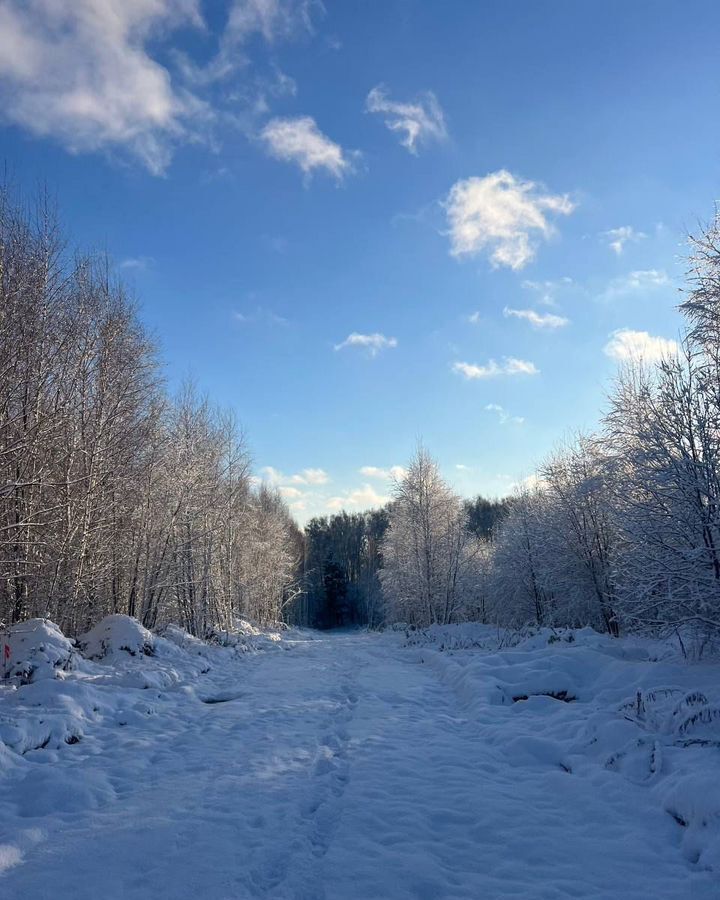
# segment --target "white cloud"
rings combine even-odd
[[[480,312],[476,311],[469,315],[467,320],[470,324],[477,325],[481,322]]]
[[[542,489],[546,486],[547,482],[536,474],[531,474],[509,484],[508,491],[512,493],[519,492],[534,492]],[[506,476],[498,476],[503,478]]]
[[[601,233],[601,236],[617,256],[622,255],[626,243],[631,242],[637,242],[647,237],[645,233],[636,230],[631,226],[621,226]]]
[[[569,323],[569,319],[561,316],[549,313],[539,313],[531,309],[514,309],[506,307],[503,312],[505,317],[513,317],[524,320],[530,323],[534,328],[554,330],[565,326]]]
[[[147,256],[141,256],[126,258],[120,261],[117,266],[119,270],[125,270],[144,271],[151,267],[155,262],[153,257]]]
[[[500,170],[482,178],[474,177],[459,181],[453,186],[444,204],[450,228],[451,254],[457,257],[474,256],[484,251],[488,252],[493,265],[521,269],[535,257],[539,239],[549,239],[555,230],[548,218],[548,214],[569,215],[576,207],[568,196],[543,193],[534,182],[518,179],[506,170]]]
[[[455,373],[460,374],[468,380],[493,378],[506,375],[535,375],[540,373],[537,367],[531,362],[511,357],[506,357],[501,365],[492,358],[486,365],[479,365],[462,362],[453,363],[452,369]]]
[[[182,140],[200,140],[202,123],[206,126],[213,113],[198,97],[173,85],[169,70],[151,56],[151,47],[158,45],[180,26],[204,27],[197,0],[137,0],[114,3],[103,0],[52,2],[45,0],[5,0],[0,6],[0,108],[2,117],[38,136],[55,138],[72,153],[104,149],[129,151],[154,174],[162,173],[170,161],[174,144]]]
[[[487,405],[483,408],[488,412],[492,412],[496,414],[501,425],[510,424],[524,424],[524,417],[512,416],[501,406],[493,403]]]
[[[329,476],[322,468],[307,468],[302,470],[300,477],[304,479],[304,483],[315,485],[326,484],[329,480]],[[299,476],[293,476],[297,478]]]
[[[628,329],[620,329],[612,333],[610,341],[604,346],[604,353],[611,358],[620,362],[643,361],[647,363],[657,362],[677,353],[678,345],[676,341],[657,336],[652,336],[646,331],[639,331]]]
[[[177,65],[186,81],[196,86],[205,86],[228,79],[242,69],[248,69],[249,60],[244,48],[256,35],[272,46],[283,40],[290,40],[313,32],[312,15],[313,10],[323,11],[322,4],[313,0],[231,0],[226,25],[220,38],[218,51],[207,63],[198,65],[184,53],[177,51],[173,54]],[[251,79],[251,85],[255,90],[250,92],[256,112],[267,112],[267,95],[276,97],[296,94],[296,86],[293,80],[279,70],[275,64],[271,62],[269,75]],[[234,84],[230,97],[234,102],[241,96],[245,88]]]
[[[631,272],[625,279],[625,283],[628,288],[635,290],[651,287],[664,286],[669,284],[669,279],[666,273],[662,270],[656,270],[639,270]]]
[[[270,465],[261,469],[261,478],[253,477],[252,482],[256,485],[266,482],[278,492],[288,504],[289,509],[303,522],[311,510],[318,514],[324,503],[324,495],[316,490],[319,486],[327,484],[330,480],[328,475],[322,468],[306,468],[296,473],[288,475]]]
[[[236,322],[244,325],[261,324],[273,326],[289,326],[290,320],[264,307],[259,306],[252,312],[244,312],[237,311],[233,312],[233,317]]]
[[[401,134],[400,143],[413,154],[417,154],[418,145],[435,140],[442,141],[448,138],[442,110],[434,94],[429,90],[412,102],[396,102],[389,99],[382,85],[378,85],[370,91],[366,100],[366,111],[384,115],[385,124],[390,130]]]
[[[276,485],[281,482],[284,478],[283,474],[278,470],[271,466],[266,466],[261,469],[264,479],[272,485]]]
[[[532,291],[538,294],[538,302],[550,306],[557,306],[556,295],[559,291],[566,288],[574,283],[570,277],[565,276],[555,280],[538,281],[530,280],[523,280],[521,285],[524,289]]]
[[[248,135],[256,135],[258,115],[267,116],[270,99],[296,93],[296,83],[269,59],[260,74],[253,70],[249,48],[256,37],[272,45],[312,32],[312,14],[324,12],[321,0],[226,0],[226,22],[218,35],[211,35],[201,12],[201,0],[0,0],[0,120],[20,126],[36,136],[53,138],[72,153],[102,151],[139,160],[152,174],[161,175],[167,168],[178,144],[199,142],[216,149],[219,125],[229,125]],[[181,29],[193,29],[205,39],[202,55],[210,41],[217,39],[218,51],[206,62],[199,63],[172,43],[172,38]],[[335,174],[349,170],[349,158],[333,159],[331,141],[323,164]],[[236,75],[230,89],[208,93],[213,84]],[[310,154],[307,172],[320,165]]]
[[[291,485],[318,485],[325,484],[330,480],[328,475],[322,468],[306,468],[295,474],[290,475],[286,475],[279,470],[271,466],[266,466],[261,469],[264,479],[274,486]]]
[[[533,375],[538,374],[539,371],[532,362],[525,361],[517,358],[510,357],[505,359],[505,364],[504,369],[505,373],[511,375],[520,374]]]
[[[353,332],[342,342],[334,346],[335,352],[350,347],[358,347],[366,349],[371,357],[376,356],[381,350],[395,348],[398,343],[396,338],[392,337],[388,337],[380,333],[365,334]]]
[[[654,290],[670,285],[670,279],[664,270],[649,269],[651,270],[636,270],[612,280],[604,291],[600,294],[598,300],[611,301],[637,293]]]
[[[299,489],[291,486],[284,485],[280,485],[278,489],[282,497],[286,499],[300,499],[304,496],[303,492]]]
[[[364,466],[359,470],[360,474],[370,478],[376,478],[382,480],[401,480],[407,475],[407,471],[403,466],[395,465],[387,469],[374,466]]]
[[[338,510],[348,507],[352,507],[358,509],[365,509],[383,506],[390,500],[389,496],[378,493],[372,485],[364,483],[361,487],[353,489],[340,496],[331,497],[327,502],[327,509],[332,510]]]
[[[293,118],[273,118],[262,130],[261,137],[267,144],[270,154],[279,160],[297,164],[306,177],[310,177],[315,170],[324,170],[339,181],[353,170],[350,154],[346,153],[341,146],[330,139],[320,131],[314,119],[308,116]]]
[[[322,8],[321,4],[312,0],[253,0],[235,0],[229,13],[226,33],[228,38],[238,43],[243,43],[254,34],[259,34],[269,43],[275,43],[279,39],[288,39],[303,31],[311,33],[313,29],[311,15],[314,8]]]

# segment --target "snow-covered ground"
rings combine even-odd
[[[86,900],[292,898],[296,900],[559,898],[717,898],[720,893],[720,665],[686,664],[661,644],[624,639],[616,642],[588,631],[554,637],[548,631],[499,650],[496,632],[479,625],[419,635],[287,632],[269,636],[251,634],[227,647],[203,645],[174,629],[160,640],[131,629],[116,643],[117,628],[94,630],[82,643],[87,660],[50,633],[32,683],[0,690],[0,897]]]

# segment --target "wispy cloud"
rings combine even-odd
[[[36,135],[53,137],[70,151],[124,150],[138,159],[155,175],[163,172],[171,159],[173,145],[182,140],[200,140],[202,127],[212,117],[209,107],[193,94],[174,85],[169,70],[152,55],[151,47],[160,45],[179,27],[205,28],[196,0],[157,0],[153,2],[111,3],[100,0],[49,3],[45,0],[5,0],[0,6],[0,108],[2,117]]]
[[[471,313],[467,318],[468,323],[474,325],[478,325],[481,321],[481,317],[479,311],[474,311],[476,312]]]
[[[140,256],[138,257],[129,257],[122,260],[118,263],[117,268],[123,270],[145,271],[153,265],[155,261],[153,257],[149,256]]]
[[[381,480],[402,480],[407,474],[405,467],[399,465],[395,465],[387,468],[372,466],[363,466],[359,471],[362,475],[368,478],[373,478]]]
[[[313,33],[312,12],[322,12],[322,4],[313,0],[231,0],[224,29],[219,39],[218,51],[206,63],[198,64],[185,54],[176,50],[174,54],[175,60],[186,82],[198,87],[228,80],[242,70],[247,71],[249,61],[246,48],[252,39],[259,38],[272,48],[282,41],[289,41]],[[266,76],[254,79],[256,92],[255,103],[262,107],[265,102],[265,95],[278,96],[295,93],[294,81],[279,70],[275,64],[271,64],[271,77]],[[196,0],[172,0],[172,2],[196,4]],[[231,96],[236,100],[238,96],[238,90],[234,89]]]
[[[380,351],[397,347],[397,339],[393,337],[388,337],[381,333],[376,333],[366,334],[353,332],[341,342],[334,346],[335,352],[347,348],[354,347],[365,349],[371,357],[376,356]]]
[[[233,312],[233,319],[237,322],[244,325],[262,324],[273,326],[280,326],[284,327],[290,325],[290,320],[283,316],[278,314],[271,310],[261,306],[257,306],[254,310],[247,312],[237,311]]]
[[[353,170],[352,158],[354,154],[346,152],[341,146],[322,133],[312,117],[304,116],[295,118],[275,118],[266,124],[261,133],[261,137],[272,156],[282,161],[296,164],[308,179],[317,170],[325,171],[339,181]]]
[[[533,182],[519,179],[504,169],[481,177],[473,177],[459,181],[454,185],[444,203],[448,220],[452,255],[456,257],[473,256],[487,252],[494,267],[502,266],[520,270],[535,257],[539,241],[549,239],[556,230],[549,219],[550,215],[569,215],[576,207],[568,196],[545,193]]]
[[[366,100],[366,111],[383,115],[386,126],[392,131],[401,134],[400,142],[410,152],[417,155],[419,145],[433,141],[444,141],[447,135],[443,112],[434,94],[428,90],[411,102],[399,102],[390,100],[383,85],[378,85],[370,91]]]
[[[519,425],[524,423],[524,417],[514,416],[510,414],[500,405],[492,403],[486,405],[484,409],[497,415],[498,420],[501,425],[510,424],[515,424]]]
[[[488,379],[502,376],[531,375],[539,374],[539,369],[531,362],[512,357],[505,357],[501,365],[491,358],[485,365],[480,365],[463,362],[455,362],[452,367],[453,371],[468,380]]]
[[[670,279],[664,270],[652,269],[648,270],[635,270],[612,280],[607,287],[597,298],[602,301],[612,301],[635,294],[655,290],[670,285]]]
[[[601,237],[615,254],[619,256],[623,253],[626,244],[630,242],[637,242],[643,240],[648,236],[644,233],[636,230],[631,226],[621,226],[601,233]]]
[[[226,32],[227,38],[239,43],[243,43],[254,34],[260,34],[271,45],[279,40],[291,38],[299,32],[313,32],[312,11],[322,10],[322,4],[316,0],[234,0],[231,6]]]
[[[620,329],[612,333],[611,338],[604,348],[604,353],[611,358],[621,362],[642,361],[648,363],[653,363],[672,356],[678,352],[678,345],[676,341],[657,336],[650,335],[647,331],[640,331],[628,329]]]
[[[562,316],[549,313],[540,313],[531,309],[513,309],[505,306],[502,314],[506,317],[512,317],[527,321],[532,326],[537,329],[543,329],[554,330],[568,325],[570,320]]]
[[[328,483],[330,479],[326,471],[320,468],[306,468],[297,473],[290,475],[286,475],[279,470],[271,466],[265,466],[261,470],[264,479],[274,486],[289,485],[320,485]]]
[[[538,302],[551,307],[557,305],[556,294],[574,284],[573,280],[569,277],[565,276],[559,279],[542,281],[530,280],[523,280],[521,286],[525,289],[534,292],[538,297]]]
[[[268,46],[313,32],[312,16],[323,11],[321,0],[230,0],[224,5],[227,15],[219,33],[210,35],[210,26],[202,16],[202,0],[7,0],[0,0],[0,118],[37,136],[53,138],[72,153],[105,151],[113,156],[137,159],[152,175],[164,174],[178,145],[203,143],[215,149],[222,125],[232,125],[247,133],[256,133],[257,116],[268,114],[270,99],[295,93],[295,83],[270,60],[259,74],[251,64],[250,45],[258,39]],[[188,29],[217,44],[217,52],[201,64],[177,47],[176,33]],[[233,77],[232,90],[212,91],[212,86]]]

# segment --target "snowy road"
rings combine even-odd
[[[557,765],[542,765],[542,755],[507,754],[502,743],[483,735],[491,725],[468,717],[468,709],[417,651],[402,649],[389,636],[337,634],[291,644],[288,652],[252,655],[223,673],[210,672],[195,693],[179,689],[146,727],[103,725],[77,745],[62,749],[54,762],[43,765],[39,751],[22,778],[0,797],[1,822],[22,823],[3,832],[0,864],[0,897],[22,900],[84,900],[292,898],[299,900],[370,900],[374,898],[619,898],[707,898],[719,895],[711,874],[694,869],[679,851],[678,827],[666,813],[650,804],[643,789],[606,770],[580,779]],[[7,856],[21,854],[19,865]]]

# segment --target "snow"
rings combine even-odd
[[[636,639],[613,640],[590,631],[509,634],[478,625],[413,632],[315,634],[294,630],[266,632],[248,625],[206,644],[172,627],[148,638],[134,622],[113,620],[80,641],[92,661],[60,641],[70,665],[47,663],[55,678],[14,679],[0,689],[0,896],[118,900],[170,898],[317,900],[508,898],[716,898],[720,864],[720,731],[718,663],[686,664],[669,645]],[[45,646],[55,630],[37,626]]]
[[[24,682],[37,681],[44,678],[55,678],[59,672],[71,669],[73,662],[73,642],[64,636],[55,624],[46,619],[35,618],[9,627],[4,634],[2,641],[4,647],[3,654],[7,654],[4,671],[6,676]]]
[[[83,654],[89,659],[100,660],[120,654],[139,655],[152,655],[154,651],[154,639],[152,634],[135,619],[126,615],[114,614],[105,617],[85,635],[79,638],[78,643]]]

